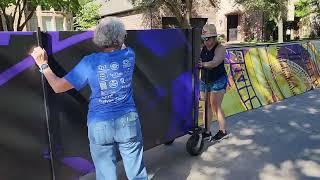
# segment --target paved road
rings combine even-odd
[[[290,98],[278,103],[254,110],[235,115],[227,119],[228,128],[232,134],[230,138],[212,146],[206,147],[206,149],[199,157],[192,157],[187,154],[185,147],[188,136],[177,139],[173,145],[169,146],[160,146],[145,152],[145,162],[148,169],[149,178],[153,180],[254,180],[307,180],[320,179],[320,90],[314,90],[304,94]],[[119,163],[119,172],[120,179],[126,179],[121,163]],[[88,175],[84,180],[94,179],[94,175]],[[215,122],[211,130],[216,131],[217,125]]]

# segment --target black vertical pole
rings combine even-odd
[[[200,39],[201,29],[195,28],[193,28],[192,31],[192,64],[193,76],[192,80],[193,80],[192,84],[193,94],[193,117],[195,127],[196,127],[200,126],[198,124],[199,106],[199,94],[196,95],[195,93],[199,93],[199,91],[196,91],[196,87],[200,86],[199,85],[199,72],[198,65],[200,57]]]
[[[209,127],[207,127],[207,123],[209,120],[212,121],[210,120],[212,119],[208,119],[208,106],[210,102],[208,101],[209,97],[209,93],[207,89],[205,86],[205,96],[204,94],[205,98],[204,96],[205,100],[203,101],[205,101],[204,114],[204,126],[206,131],[207,131],[211,128]],[[203,68],[203,71],[201,72],[205,73],[201,76],[204,76],[204,81],[205,85],[206,86],[207,86],[208,82],[208,70]]]
[[[41,80],[43,95],[43,99],[45,111],[45,116],[47,131],[49,146],[49,151],[51,168],[52,176],[52,180],[55,180],[56,178],[55,179],[54,156],[52,140],[51,132],[50,128],[49,117],[49,110],[47,100],[47,84],[44,74],[41,73]],[[41,47],[43,47],[42,40],[42,34],[40,28],[41,27],[38,27],[37,32],[37,45]]]
[[[191,65],[192,81],[192,119],[194,122],[193,126],[197,127],[196,120],[196,108],[197,104],[196,102],[195,85],[196,81],[195,77],[196,71],[196,65],[194,57],[194,29],[189,29],[187,30],[188,38],[189,42],[192,46],[191,52],[188,53],[188,65]],[[189,59],[190,58],[192,59]]]

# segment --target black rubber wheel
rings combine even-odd
[[[202,134],[193,134],[188,140],[186,145],[186,149],[188,153],[192,156],[196,156],[200,154],[201,154],[202,151],[204,146],[204,143]]]
[[[163,144],[166,145],[168,145],[166,146],[172,145],[175,140],[170,140],[172,141],[169,141]]]

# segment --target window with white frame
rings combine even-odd
[[[30,31],[37,31],[38,23],[37,16],[35,15],[33,15],[31,19],[30,19],[28,23],[29,27],[27,28],[29,32]]]
[[[55,30],[52,22],[52,16],[42,16],[42,26],[44,31],[53,31]]]
[[[63,26],[64,18],[63,16],[57,16],[55,17],[56,23],[56,30],[59,31],[64,31],[65,30]]]

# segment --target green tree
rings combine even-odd
[[[0,0],[0,12],[3,14],[5,23],[8,31],[22,31],[28,22],[34,14],[38,5],[45,8],[52,8],[67,12],[76,12],[78,9],[79,5],[78,0]]]
[[[79,0],[80,5],[81,7],[77,13],[76,12],[76,16],[74,26],[76,29],[77,30],[85,30],[90,28],[96,25],[98,20],[99,19],[100,19],[99,11],[102,5],[92,0]]]
[[[266,20],[272,20],[276,22],[278,27],[278,42],[283,42],[283,20],[286,19],[287,12],[288,0],[235,0],[238,4],[242,5],[248,11],[253,11],[251,12],[257,11],[262,12],[265,19]]]
[[[295,7],[295,16],[298,17],[302,18],[310,15],[311,13],[311,4],[310,6],[311,0],[298,0],[300,1],[296,2]]]
[[[195,12],[195,8],[198,4],[199,6],[199,1],[195,0],[131,0],[132,4],[137,8],[141,10],[146,14],[150,13],[149,10],[150,7],[153,7],[153,10],[160,10],[160,9],[171,14],[175,17],[176,17],[179,24],[181,28],[191,28],[190,19],[192,15],[193,12]],[[208,5],[215,7],[217,7],[218,3],[219,0],[208,0]]]
[[[310,25],[311,29],[311,30],[310,34],[312,38],[316,36],[320,36],[320,0],[299,0],[295,5],[296,10],[295,11],[295,16],[301,18],[300,21],[302,24],[306,25]]]

